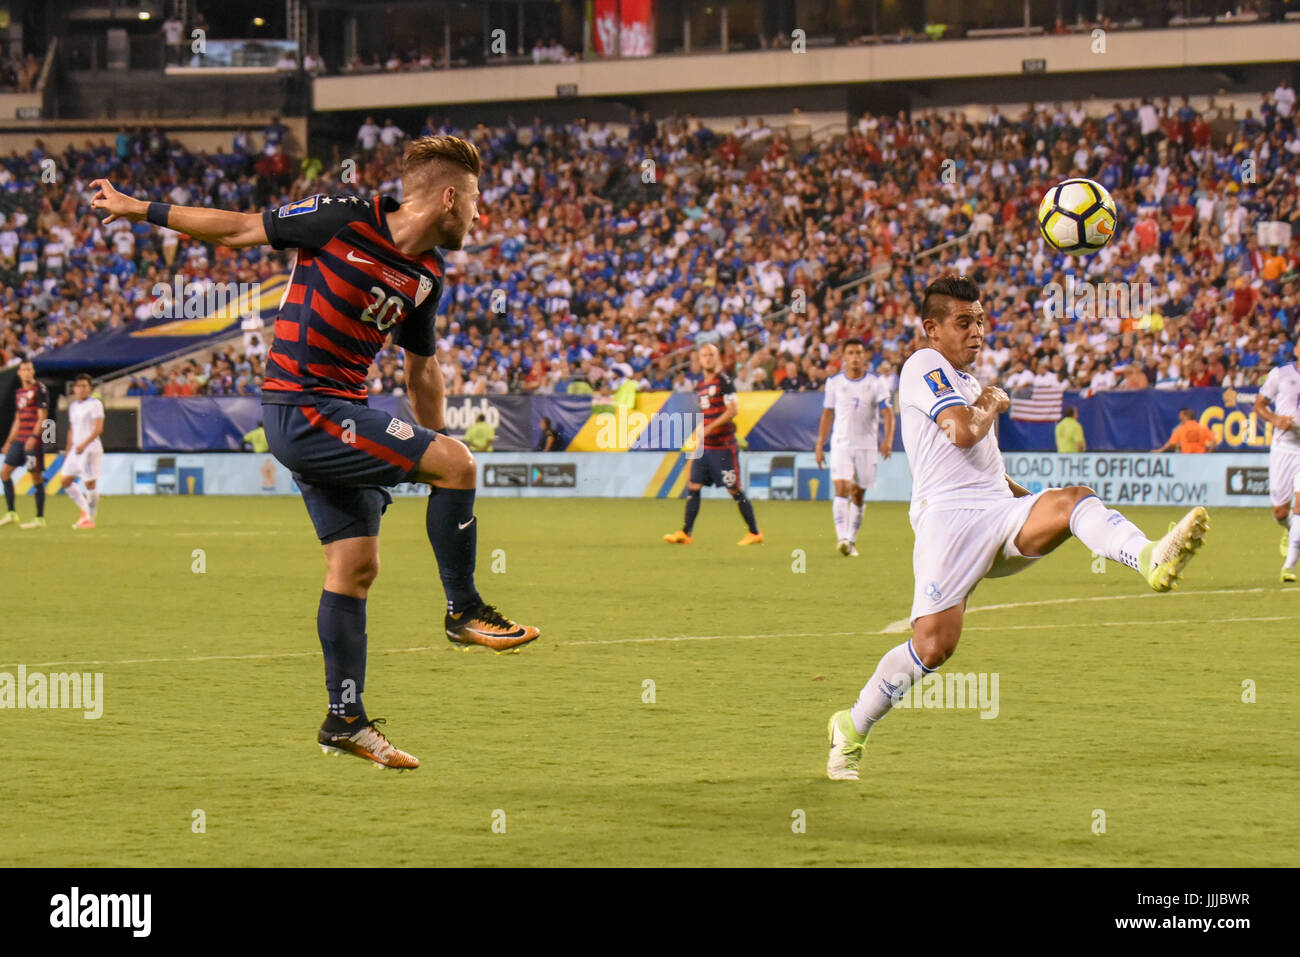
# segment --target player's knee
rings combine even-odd
[[[955,651],[957,643],[957,638],[948,639],[946,636],[932,635],[930,636],[914,636],[912,643],[914,651],[924,667],[929,670],[938,668],[951,658]]]
[[[349,577],[353,585],[362,589],[369,589],[379,574],[379,558],[377,554],[356,560],[349,570]]]
[[[1280,523],[1285,522],[1289,511],[1292,510],[1286,505],[1274,507],[1273,512],[1276,521]],[[1300,508],[1296,509],[1297,513],[1300,513]]]

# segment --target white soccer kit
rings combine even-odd
[[[72,402],[69,407],[69,424],[71,435],[71,451],[64,460],[60,473],[68,482],[79,477],[86,481],[98,481],[102,470],[103,447],[98,436],[79,454],[75,450],[94,430],[96,423],[103,420],[105,416],[102,404],[97,398],[90,397],[84,400]]]
[[[830,439],[830,472],[833,481],[849,481],[861,489],[874,487],[878,460],[878,408],[892,399],[886,379],[868,373],[855,380],[840,372],[826,380],[823,408],[833,410],[834,417]]]
[[[993,430],[968,450],[954,445],[935,420],[945,409],[973,404],[983,390],[975,377],[955,369],[938,351],[927,347],[914,353],[904,364],[900,374],[899,399],[903,442],[913,479],[910,519],[915,533],[914,560],[914,597],[911,620],[961,604],[982,578],[1015,574],[1031,562],[1013,544],[1039,495],[1013,497]]]
[[[1293,417],[1295,421],[1291,428],[1285,431],[1274,428],[1269,461],[1269,480],[1271,501],[1274,507],[1290,504],[1300,489],[1300,371],[1294,362],[1270,371],[1260,392],[1270,403],[1275,414]]]

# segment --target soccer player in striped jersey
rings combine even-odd
[[[698,456],[692,461],[683,529],[663,535],[665,541],[672,544],[691,544],[693,527],[700,507],[701,489],[704,484],[725,487],[736,503],[748,530],[737,544],[743,546],[763,543],[763,537],[757,526],[752,504],[745,494],[741,485],[736,434],[733,421],[738,411],[738,402],[732,380],[722,370],[722,361],[717,347],[710,343],[698,349],[698,360],[704,376],[696,391],[703,421],[696,431]]]
[[[326,751],[354,754],[397,769],[418,767],[417,758],[394,747],[367,716],[362,703],[366,661],[366,598],[378,571],[380,516],[392,499],[386,488],[407,481],[431,485],[425,524],[446,596],[445,634],[453,643],[509,650],[538,638],[538,629],[510,621],[481,599],[474,585],[477,528],[474,509],[477,468],[464,444],[438,432],[444,428],[444,382],[436,357],[435,311],[443,287],[444,265],[437,248],[459,250],[478,215],[480,155],[472,144],[450,135],[413,140],[404,153],[401,203],[391,197],[310,196],[274,210],[251,214],[144,202],[121,195],[105,180],[95,180],[92,207],[121,218],[167,226],[204,241],[237,248],[264,244],[297,250],[295,265],[275,322],[263,393],[265,432],[273,455],[294,473],[324,552],[327,568],[316,621],[324,656],[330,708],[317,740]],[[404,350],[414,424],[367,407],[365,373],[388,337]]]
[[[909,357],[900,372],[899,399],[903,441],[913,479],[910,520],[915,533],[912,638],[885,653],[852,708],[833,713],[827,726],[830,743],[826,774],[833,780],[857,780],[868,732],[921,677],[939,668],[954,652],[960,638],[967,598],[983,578],[1013,575],[1075,535],[1093,552],[1134,569],[1158,592],[1170,591],[1202,544],[1209,523],[1206,508],[1194,507],[1158,541],[1151,541],[1121,513],[1105,506],[1090,487],[1074,486],[1031,493],[1007,477],[993,427],[999,414],[1010,407],[1009,396],[997,386],[983,386],[968,372],[984,343],[984,315],[977,285],[966,277],[944,276],[929,284],[920,313],[926,343]]]
[[[878,457],[888,458],[892,453],[895,425],[891,393],[886,380],[868,373],[865,342],[857,338],[849,338],[842,347],[843,371],[826,380],[824,401],[815,450],[818,468],[823,467],[826,438],[829,432],[831,442],[830,471],[834,489],[833,516],[839,553],[847,557],[857,557],[856,540],[863,516],[865,490],[874,486]],[[883,415],[885,436],[883,447],[879,445],[878,412]]]
[[[19,519],[15,506],[15,490],[12,478],[13,471],[20,465],[24,465],[32,478],[36,510],[36,516],[31,522],[21,523],[21,529],[45,528],[44,510],[45,496],[42,429],[48,419],[49,403],[48,390],[36,379],[33,362],[24,359],[18,367],[19,385],[16,395],[16,414],[8,436],[4,444],[4,457],[0,472],[6,504],[6,513],[0,520],[0,526],[17,523]]]

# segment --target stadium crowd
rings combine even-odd
[[[588,121],[455,131],[431,118],[415,133],[456,132],[476,142],[484,156],[482,219],[465,251],[450,253],[438,354],[452,393],[610,391],[631,380],[640,388],[689,389],[699,376],[689,357],[692,346],[715,341],[740,389],[813,389],[838,368],[837,343],[851,335],[868,341],[873,369],[893,375],[919,340],[919,293],[938,273],[959,270],[980,281],[990,326],[978,373],[1018,391],[1053,384],[1082,390],[1256,384],[1271,366],[1290,360],[1300,305],[1300,149],[1294,91],[1285,82],[1241,117],[1212,104],[1198,111],[1186,100],[1116,104],[1105,116],[1090,116],[1080,104],[1030,107],[1014,118],[994,110],[978,121],[956,113],[864,115],[845,136],[824,142],[795,141],[756,118],[719,133],[692,117],[635,117],[626,132]],[[54,159],[67,176],[58,186],[37,188],[44,149],[0,161],[0,187],[18,204],[0,229],[0,269],[11,279],[0,294],[7,321],[0,342],[6,363],[149,317],[154,283],[168,283],[175,272],[218,281],[261,281],[288,268],[286,255],[266,249],[220,250],[142,225],[100,225],[88,209],[86,183],[105,175],[126,192],[172,202],[257,210],[317,192],[397,192],[404,129],[367,122],[358,135],[358,186],[343,185],[341,154],[290,165],[284,150],[268,156],[242,149],[195,156],[157,130],[68,150]],[[1052,253],[1036,231],[1035,211],[1047,185],[1077,174],[1095,178],[1111,191],[1122,213],[1118,237],[1103,251],[1082,261]],[[1067,315],[1051,291],[1072,281],[1138,284],[1130,315]],[[190,382],[141,380],[133,389],[255,389],[260,368],[250,356],[234,354],[189,372]],[[372,391],[402,389],[401,351],[387,348],[371,369]],[[1270,221],[1290,228],[1289,245],[1261,245],[1256,226]]]

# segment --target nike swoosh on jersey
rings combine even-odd
[[[373,261],[357,256],[353,251],[349,250],[346,257],[348,261],[355,263],[375,265],[374,261]]]

